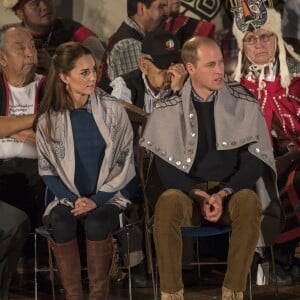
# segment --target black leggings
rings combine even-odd
[[[119,214],[121,213],[121,209],[114,205],[110,204],[106,204],[98,207],[82,219],[82,223],[84,228],[86,239],[93,241],[100,241],[106,239],[108,235],[119,227]],[[77,234],[77,228],[78,218],[74,217],[70,210],[73,208],[63,205],[58,205],[52,210],[50,214],[51,234],[56,243],[65,243],[71,241],[76,238]]]

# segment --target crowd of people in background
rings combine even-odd
[[[153,244],[158,266],[161,300],[184,299],[184,279],[182,275],[183,252],[189,241],[182,240],[180,230],[182,226],[209,224],[229,225],[232,229],[228,250],[227,267],[222,287],[222,300],[243,300],[249,269],[266,256],[265,246],[274,245],[277,274],[270,278],[272,284],[290,285],[300,282],[300,260],[294,256],[300,240],[300,52],[299,0],[285,0],[277,8],[272,1],[222,1],[226,27],[218,33],[213,21],[187,16],[181,13],[179,0],[127,0],[127,17],[110,37],[100,37],[81,23],[57,16],[53,0],[4,0],[2,5],[16,15],[20,22],[1,26],[0,36],[0,300],[7,300],[14,273],[21,258],[26,259],[30,252],[29,233],[39,226],[44,225],[50,232],[49,240],[67,299],[83,299],[79,240],[83,235],[89,282],[89,299],[109,299],[109,274],[113,260],[112,234],[120,225],[120,216],[134,203],[143,204],[136,154],[138,146],[148,149],[144,163],[150,168],[157,190],[152,194]],[[144,131],[132,123],[124,107],[124,101],[146,113],[147,123]],[[132,272],[136,286],[149,286],[144,255]]]

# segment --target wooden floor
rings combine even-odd
[[[208,275],[195,286],[190,286],[185,288],[185,300],[217,300],[221,299],[221,288],[223,273],[219,271],[213,271]],[[18,284],[13,284],[11,293],[10,300],[18,300],[16,299],[30,300],[34,299],[33,285],[33,278],[28,278],[25,283],[23,281],[22,287],[18,287]],[[276,300],[274,286],[259,286],[252,284],[253,298],[255,300]],[[295,285],[287,287],[279,287],[279,300],[300,300],[300,283]],[[129,299],[127,286],[121,284],[116,282],[112,282],[110,288],[110,300],[122,300]],[[147,300],[154,299],[152,288],[133,288],[133,300]],[[49,289],[46,291],[39,290],[38,299],[44,300],[48,300],[52,299]],[[64,295],[57,293],[56,299],[61,300],[65,299]],[[88,293],[85,289],[85,299],[88,299]],[[247,290],[244,299],[249,299]]]
[[[216,269],[214,269],[203,277],[198,284],[191,286],[185,286],[185,300],[221,300],[221,287],[224,276],[224,271]],[[17,275],[12,284],[10,300],[34,300],[34,274],[30,272],[26,275]],[[274,286],[270,285],[257,286],[256,284],[252,284],[252,288],[253,300],[276,300],[275,293],[276,290]],[[121,282],[112,281],[110,285],[110,300],[122,300],[129,299],[128,294],[128,285],[125,281]],[[300,300],[300,282],[291,286],[279,287],[279,300]],[[152,288],[133,288],[133,300],[150,300],[154,299]],[[46,280],[47,287],[39,286],[38,300],[51,300],[50,283]],[[59,294],[57,290],[56,296],[56,300],[61,300],[65,299],[64,294]],[[300,244],[296,250],[295,256],[300,258]],[[84,295],[86,300],[88,299],[88,293],[87,288],[84,288]],[[244,300],[249,299],[249,288],[245,294]],[[84,282],[85,287],[87,284],[87,278]]]

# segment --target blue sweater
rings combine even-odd
[[[105,152],[106,144],[98,128],[92,115],[86,107],[70,111],[70,116],[73,134],[75,157],[75,175],[74,182],[81,196],[85,196],[94,200],[97,206],[105,203],[115,194],[97,191],[97,182]],[[70,191],[64,184],[58,176],[43,176],[44,181],[54,195],[55,195],[59,198],[67,198],[74,203],[77,200],[77,196]]]

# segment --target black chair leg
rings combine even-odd
[[[277,273],[275,263],[275,258],[273,246],[270,246],[271,255],[272,267],[273,270],[272,270],[274,278],[275,278],[275,298],[274,298],[275,300],[279,299],[279,291],[277,277]]]

